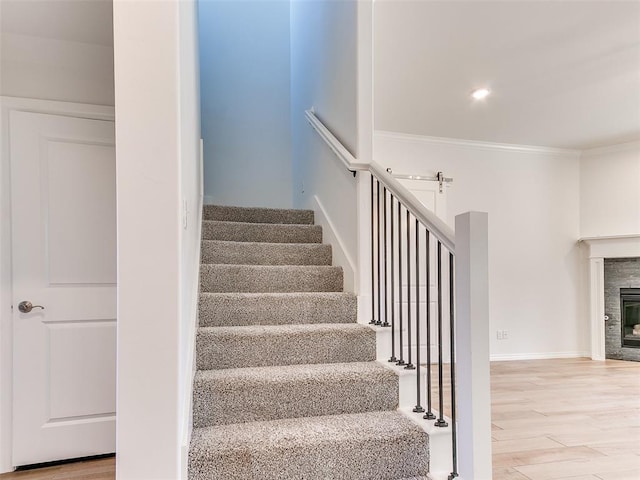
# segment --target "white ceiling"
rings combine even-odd
[[[113,46],[113,33],[112,0],[1,0],[1,28],[3,32],[69,41],[96,44],[106,46]]]
[[[375,129],[422,135],[515,144],[580,149],[619,143],[640,138],[640,1],[518,1],[427,1],[377,0],[375,5]],[[474,101],[468,96],[475,87],[489,87],[493,93],[485,101]]]

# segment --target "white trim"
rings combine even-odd
[[[603,241],[613,240],[626,239],[636,238],[636,239],[640,240],[640,233],[638,234],[626,234],[606,236],[584,237],[581,238],[577,241],[581,242],[594,243],[594,242]]]
[[[0,256],[2,268],[0,272],[0,281],[2,293],[0,297],[0,450],[0,473],[12,471],[12,344],[13,338],[11,306],[11,233],[10,229],[11,217],[10,202],[11,194],[9,146],[8,141],[9,126],[8,121],[10,112],[17,111],[111,121],[115,119],[115,107],[16,97],[0,96],[0,212]]]
[[[581,351],[568,351],[564,352],[549,352],[527,353],[505,354],[492,354],[490,357],[490,361],[512,361],[527,360],[548,359],[579,358],[590,357],[589,352]]]
[[[587,156],[607,154],[636,149],[640,149],[640,140],[636,140],[627,142],[611,145],[586,149],[582,151],[582,156]]]
[[[589,261],[589,290],[591,354],[592,360],[604,361],[606,357],[605,334],[604,318],[605,312],[604,304],[605,300],[604,293],[604,258],[591,258]]]
[[[332,248],[333,264],[343,268],[344,278],[344,290],[350,292],[357,292],[357,283],[355,262],[349,254],[342,239],[321,202],[315,194],[313,198],[316,207],[314,210],[316,214],[315,223],[322,226],[323,234],[323,243],[331,244]]]
[[[578,158],[581,154],[580,150],[514,144],[507,144],[442,137],[434,137],[388,131],[376,130],[374,136],[384,137],[405,142],[412,142],[433,145],[448,145],[466,148],[494,151],[502,151],[549,155],[548,154],[566,156],[572,158]]]
[[[621,236],[601,237],[582,239],[589,246],[589,258],[629,258],[640,257],[640,235],[619,235]]]
[[[371,302],[371,279],[373,273],[371,269],[371,234],[370,227],[371,211],[369,186],[371,181],[370,172],[362,172],[356,179],[357,197],[357,240],[358,244],[357,255],[358,289],[355,293],[358,295],[358,305],[357,312],[358,322],[366,324],[372,319]]]
[[[77,103],[48,100],[34,99],[20,97],[0,96],[0,105],[4,108],[27,112],[49,114],[54,114],[64,116],[71,116],[77,118],[81,118],[107,120],[115,121],[115,107],[111,106],[94,105]]]

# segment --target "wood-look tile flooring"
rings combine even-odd
[[[491,365],[494,480],[640,480],[640,363],[615,361],[596,362],[586,359],[556,359],[550,360],[495,362]],[[96,460],[0,475],[0,480],[113,480],[115,476],[115,458]]]
[[[491,368],[492,396],[493,480],[640,480],[640,363],[616,361],[596,362],[586,359],[556,359],[512,362],[493,362]]]

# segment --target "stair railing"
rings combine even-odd
[[[440,428],[450,426],[452,437],[452,470],[448,479],[458,477],[455,362],[454,283],[455,241],[451,229],[421,204],[410,197],[410,193],[389,172],[372,163],[370,171],[372,215],[371,260],[375,267],[372,277],[372,317],[369,324],[391,328],[391,354],[387,361],[408,370],[415,370],[416,399],[413,411]],[[448,422],[445,418],[445,390],[449,390],[447,410]],[[445,379],[445,364],[448,368],[448,379]],[[426,385],[422,385],[423,376],[426,376]],[[448,285],[443,284],[443,279],[448,279]]]
[[[413,412],[440,428],[450,426],[452,458],[450,480],[462,474],[466,479],[491,479],[491,445],[489,371],[487,228],[486,213],[470,212],[456,217],[457,246],[454,233],[449,226],[428,209],[388,171],[375,162],[361,163],[344,147],[310,109],[305,114],[309,122],[348,170],[355,174],[359,171],[370,174],[370,209],[371,325],[390,329],[389,362],[415,372],[416,402]]]

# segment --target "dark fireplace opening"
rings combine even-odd
[[[640,288],[620,288],[620,294],[622,341],[622,347],[640,348]]]

